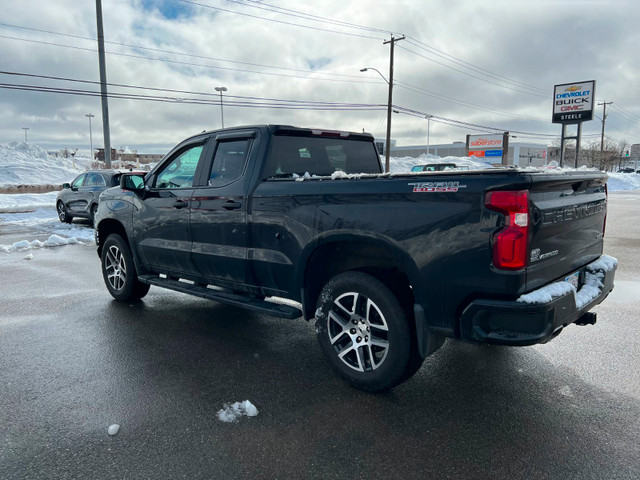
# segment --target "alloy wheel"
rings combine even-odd
[[[381,366],[387,357],[389,346],[388,336],[389,332],[386,320],[379,307],[369,298],[359,292],[348,292],[339,296],[333,303],[327,315],[327,332],[329,336],[329,340],[340,360],[351,369],[362,372],[375,370]]]
[[[119,291],[123,289],[125,285],[127,272],[126,263],[123,255],[119,248],[115,245],[110,245],[106,253],[105,268],[109,284],[114,290]]]

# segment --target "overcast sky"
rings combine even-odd
[[[384,139],[386,128],[387,83],[374,71],[360,72],[363,67],[376,68],[388,79],[390,47],[382,42],[405,34],[406,39],[396,43],[393,104],[402,112],[393,114],[392,135],[399,145],[427,144],[427,113],[440,118],[431,121],[430,144],[464,141],[466,134],[489,132],[484,126],[515,132],[516,141],[550,144],[562,127],[551,123],[554,85],[596,79],[596,101],[615,102],[607,107],[606,133],[611,139],[640,143],[639,1],[550,0],[546,1],[402,0],[325,0],[318,2],[283,0],[102,0],[109,93],[122,98],[109,98],[112,147],[136,149],[141,152],[164,152],[188,135],[221,127],[220,97],[213,87],[226,86],[223,99],[225,126],[269,123],[368,132]],[[89,151],[89,113],[93,113],[93,146],[103,146],[101,102],[97,95],[99,77],[95,2],[71,0],[0,0],[0,82],[2,86],[29,85],[30,91],[0,88],[0,144],[24,139],[24,127],[28,127],[28,140],[49,149],[68,147]],[[600,139],[601,121],[597,118],[583,125],[583,144]],[[6,72],[64,78],[69,80],[10,75]],[[75,95],[32,90],[59,89]],[[329,110],[316,110],[321,103],[331,103]],[[453,126],[459,121],[477,126]],[[595,113],[602,118],[602,106]]]

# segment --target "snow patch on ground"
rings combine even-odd
[[[50,193],[28,194],[0,194],[0,213],[30,212],[42,207],[48,207],[50,208],[55,206],[57,197],[57,192],[48,192]]]
[[[49,236],[49,238],[43,242],[38,240],[31,241],[23,240],[14,243],[10,245],[0,245],[0,251],[7,252],[23,251],[31,249],[67,245],[84,243],[73,237],[69,238],[64,238],[54,234],[54,235]]]
[[[89,225],[72,223],[72,224],[61,223],[58,219],[56,211],[50,204],[49,208],[38,208],[31,212],[11,213],[0,213],[0,225],[5,224],[26,228],[47,235],[47,239],[43,241],[37,240],[30,241],[22,240],[9,245],[0,245],[0,252],[13,252],[33,249],[75,244],[87,245],[94,244],[94,231]],[[28,197],[41,196],[45,197],[49,194],[35,194]],[[2,202],[2,198],[6,195],[0,195],[0,205]]]
[[[258,409],[248,400],[241,402],[236,402],[232,404],[224,404],[223,409],[218,411],[218,417],[221,422],[237,422],[243,416],[253,417],[258,415]]]

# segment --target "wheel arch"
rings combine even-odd
[[[339,233],[334,235],[326,235],[308,246],[303,253],[298,284],[302,286],[302,301],[304,309],[304,317],[308,320],[314,317],[317,300],[322,288],[330,278],[347,271],[361,271],[378,279],[395,294],[406,311],[409,319],[413,317],[414,298],[412,289],[420,287],[419,271],[415,263],[398,243],[384,237],[367,236]]]
[[[114,233],[119,235],[131,246],[125,226],[119,221],[114,219],[108,218],[101,221],[96,228],[96,240],[98,251],[98,255],[101,256],[104,243],[108,236]],[[134,254],[134,261],[136,260]]]

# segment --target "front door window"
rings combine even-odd
[[[198,145],[188,149],[169,162],[158,175],[156,181],[155,188],[160,189],[189,188],[193,186],[194,175],[203,149],[203,145]]]

